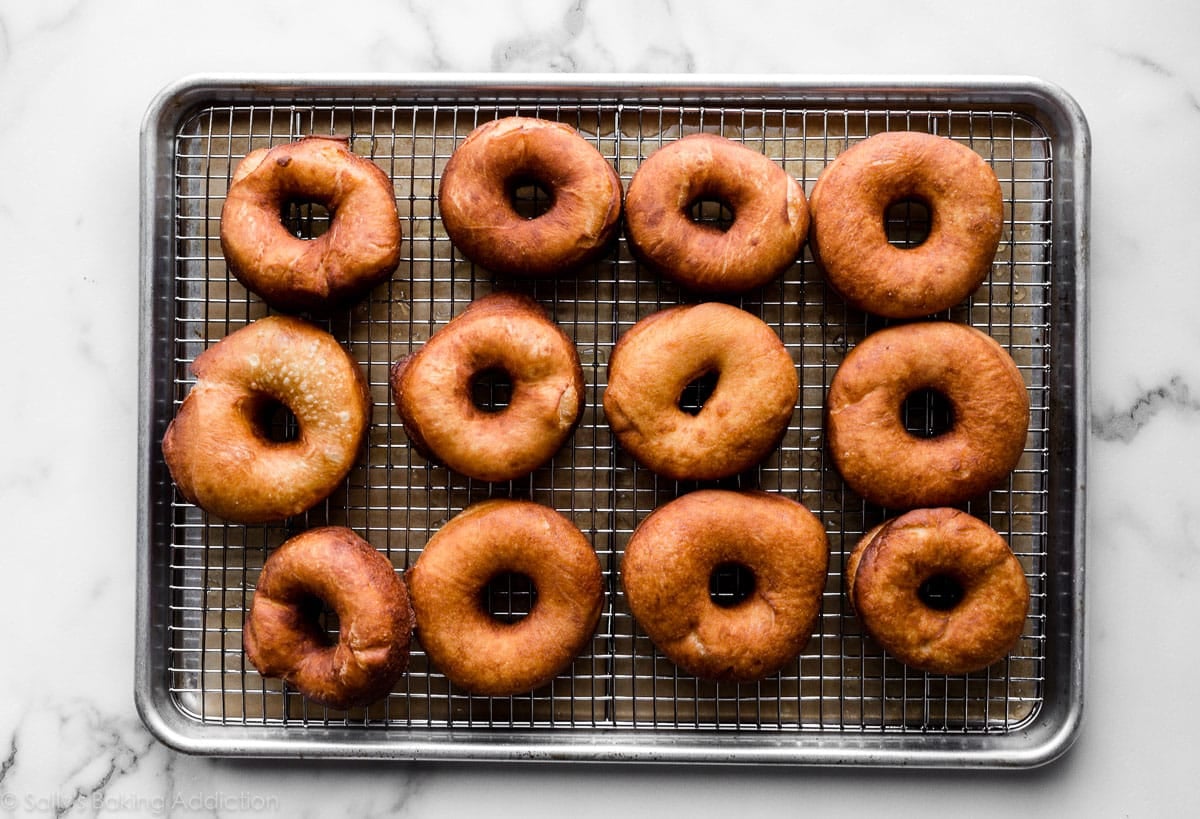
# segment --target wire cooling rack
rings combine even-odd
[[[482,742],[494,749],[479,756],[520,756],[544,742],[589,743],[637,758],[726,758],[712,739],[732,737],[755,758],[767,748],[810,748],[794,759],[828,760],[812,747],[870,747],[912,761],[970,760],[978,738],[1017,737],[1049,718],[1061,724],[1076,710],[1058,702],[1080,649],[1058,633],[1075,631],[1072,527],[1078,507],[1069,490],[1075,459],[1071,397],[1077,388],[1071,297],[1077,290],[1063,203],[1063,136],[1036,111],[1001,93],[980,104],[968,92],[938,103],[910,91],[833,100],[784,93],[676,92],[621,88],[403,89],[391,96],[370,85],[346,96],[316,84],[176,104],[155,150],[159,195],[148,217],[158,238],[147,287],[153,332],[146,351],[157,391],[146,407],[147,523],[157,556],[145,575],[141,698],[196,735],[220,737],[208,750],[236,754],[257,747],[284,754],[332,730],[339,739],[328,752],[446,756],[450,735]],[[971,324],[987,332],[1013,355],[1028,388],[1032,419],[1024,454],[1007,484],[965,505],[1005,537],[1025,569],[1032,597],[1023,635],[1009,658],[982,672],[953,678],[914,672],[884,654],[862,631],[844,596],[842,565],[860,535],[892,512],[865,503],[844,487],[823,446],[825,389],[848,349],[888,322],[849,308],[827,287],[808,251],[775,282],[729,301],[761,318],[777,332],[792,356],[800,381],[798,400],[782,443],[757,469],[714,484],[660,480],[619,449],[601,410],[608,356],[620,335],[653,311],[695,298],[639,266],[622,237],[598,262],[556,279],[524,280],[494,276],[459,254],[446,235],[436,207],[439,175],[458,144],[477,124],[508,115],[548,118],[571,124],[614,165],[626,185],[641,162],[661,145],[693,132],[719,133],[767,155],[810,190],[821,170],[845,148],[881,130],[917,130],[948,136],[977,151],[995,170],[1005,197],[1005,228],[990,276],[972,298],[935,318]],[[361,302],[318,322],[341,340],[366,373],[376,405],[369,440],[351,476],[325,504],[274,526],[235,526],[205,514],[175,493],[156,446],[163,430],[194,382],[187,367],[203,349],[270,310],[229,275],[219,245],[220,211],[235,166],[247,152],[311,134],[340,134],[393,179],[404,235],[402,267]],[[347,712],[318,707],[278,681],[261,678],[241,653],[241,629],[261,566],[271,549],[302,529],[325,524],[348,525],[389,557],[399,572],[412,565],[430,535],[465,506],[490,497],[527,498],[564,512],[593,543],[606,574],[606,603],[595,638],[566,673],[536,692],[505,698],[477,697],[456,689],[428,663],[417,638],[408,671],[385,700]],[[817,629],[799,657],[774,676],[754,684],[719,684],[693,679],[658,653],[627,610],[617,575],[623,550],[637,523],[660,504],[699,486],[764,489],[799,500],[821,519],[831,539],[830,569]],[[500,289],[533,295],[576,343],[584,370],[587,397],[579,428],[554,460],[525,479],[499,484],[476,482],[423,459],[412,449],[391,406],[387,370],[480,296]],[[889,210],[889,236],[895,244],[916,244],[927,228],[927,214],[918,202]],[[318,204],[295,203],[283,217],[299,236],[319,235],[329,216]],[[497,616],[518,616],[530,606],[530,589],[497,583],[488,592]],[[940,407],[928,398],[905,405],[911,430],[936,429]],[[696,219],[727,219],[719,203],[704,203]],[[951,755],[922,759],[928,747]]]

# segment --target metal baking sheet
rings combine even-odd
[[[182,80],[152,101],[142,128],[142,294],[136,698],[145,724],[168,745],[199,754],[436,759],[899,765],[935,767],[1031,767],[1056,758],[1072,744],[1082,712],[1084,469],[1086,434],[1086,290],[1089,142],[1086,120],[1067,93],[1031,78],[536,76],[211,76]],[[1005,536],[1024,566],[1033,594],[1025,632],[1010,658],[982,673],[948,678],[909,671],[864,637],[843,596],[842,566],[859,535],[886,515],[846,490],[824,450],[822,417],[826,388],[844,353],[886,322],[848,308],[828,289],[808,250],[777,282],[730,300],[773,326],[793,356],[802,387],[783,443],[759,468],[718,485],[767,489],[804,502],[826,525],[832,551],[822,616],[803,654],[776,675],[757,684],[721,685],[690,678],[657,653],[628,613],[616,576],[624,546],[637,523],[658,505],[697,486],[658,479],[618,449],[601,412],[607,357],[618,336],[651,311],[694,298],[639,267],[622,238],[606,258],[555,280],[521,281],[492,276],[455,251],[440,222],[436,201],[439,174],[456,146],[478,123],[512,114],[558,119],[574,126],[612,162],[626,184],[641,161],[663,143],[700,130],[736,139],[773,158],[810,191],[821,169],[846,147],[884,129],[930,131],[962,141],[991,162],[1004,190],[1006,225],[990,278],[968,301],[939,316],[981,327],[1011,351],[1027,382],[1033,413],[1025,454],[1009,483],[966,507]],[[319,322],[343,342],[367,373],[376,404],[370,441],[346,483],[321,507],[277,525],[235,526],[204,514],[177,496],[160,454],[161,434],[193,382],[187,367],[200,351],[269,310],[228,275],[219,245],[219,214],[233,168],[248,151],[315,133],[342,135],[392,177],[404,230],[403,261],[395,276],[358,304]],[[591,540],[606,570],[607,603],[595,638],[566,675],[527,695],[495,699],[470,696],[447,683],[415,644],[410,669],[387,698],[364,710],[329,711],[255,672],[240,650],[244,614],[267,552],[298,530],[325,523],[351,526],[404,570],[416,559],[430,534],[471,502],[494,496],[530,498],[564,512]],[[584,419],[562,453],[527,479],[499,485],[473,481],[422,460],[409,446],[387,394],[388,365],[416,348],[474,298],[499,288],[532,294],[574,340],[584,365],[587,390]],[[303,204],[284,215],[299,235],[318,233],[327,214]],[[919,227],[897,212],[894,241]]]

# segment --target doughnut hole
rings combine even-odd
[[[718,198],[706,196],[702,196],[690,204],[687,210],[689,218],[693,223],[725,233],[734,223],[735,216],[730,204]]]
[[[927,607],[936,611],[948,611],[954,609],[962,600],[965,594],[964,588],[961,582],[951,574],[943,572],[932,574],[919,585],[917,592],[918,599]]]
[[[261,395],[249,406],[251,423],[259,437],[269,443],[284,444],[294,441],[299,437],[299,425],[295,415],[283,402],[271,396]]]
[[[901,406],[901,413],[905,429],[915,437],[923,439],[936,438],[948,432],[953,428],[955,420],[952,402],[942,393],[931,388],[922,388],[907,396]]]
[[[932,214],[927,202],[915,197],[907,197],[894,202],[886,208],[884,216],[885,228],[889,244],[904,249],[910,249],[921,245],[929,237]]]
[[[715,567],[709,578],[709,597],[716,606],[723,608],[732,608],[742,603],[753,594],[756,584],[754,573],[747,567],[739,563],[727,562]]]
[[[511,181],[508,187],[508,197],[513,210],[522,218],[531,220],[542,216],[554,206],[554,198],[551,188],[533,177],[525,176],[520,176]]]
[[[332,221],[333,214],[323,201],[289,200],[283,203],[280,214],[282,223],[293,236],[300,239],[315,239],[327,232]]]
[[[503,368],[493,367],[481,371],[471,380],[471,394],[472,402],[476,408],[489,413],[501,412],[511,404],[513,388],[512,378]]]
[[[486,583],[481,592],[480,607],[494,619],[506,624],[512,624],[521,620],[529,614],[535,606],[537,598],[536,588],[530,577],[520,572],[501,572]]]
[[[339,638],[339,623],[336,611],[318,596],[311,594],[306,594],[297,601],[297,607],[301,615],[305,632],[319,644],[326,647],[335,646]]]
[[[702,374],[687,384],[681,393],[677,403],[678,407],[685,413],[694,416],[699,414],[707,401],[713,393],[719,379],[719,372],[711,371]]]

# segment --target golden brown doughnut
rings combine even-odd
[[[830,285],[849,303],[865,311],[894,318],[915,318],[946,309],[969,297],[987,276],[997,249],[1003,222],[1002,192],[995,173],[984,159],[965,145],[947,138],[914,132],[890,132],[874,135],[843,152],[821,173],[809,199],[813,220],[809,244]],[[891,205],[908,200],[923,202],[930,212],[930,228],[924,242],[908,250],[888,243],[884,214]]]
[[[740,292],[767,283],[788,268],[796,260],[809,228],[809,211],[802,188],[783,168],[761,153],[726,138],[711,134],[693,134],[667,144],[650,155],[639,167],[630,182],[625,205],[626,233],[637,258],[659,273],[696,292]],[[733,212],[733,223],[725,230],[693,220],[691,213],[693,206],[704,200],[717,201]]]
[[[304,512],[329,496],[347,475],[361,451],[370,421],[371,397],[360,367],[330,334],[298,318],[269,315],[235,331],[199,355],[190,367],[197,380],[165,432],[162,444],[164,458],[177,487],[187,500],[231,522],[254,523],[278,520]],[[272,441],[265,432],[271,414],[281,404],[295,416],[299,434],[291,441]]]
[[[405,584],[388,559],[356,534],[344,527],[321,527],[294,536],[269,555],[262,569],[243,631],[243,645],[246,657],[263,677],[281,677],[314,702],[341,709],[365,705],[386,695],[407,667],[413,619]],[[320,604],[328,605],[337,615],[339,638],[332,642],[316,620]]]
[[[634,618],[664,655],[692,675],[722,681],[752,682],[774,673],[799,653],[810,638],[820,612],[828,565],[828,543],[822,524],[806,507],[789,499],[759,491],[698,490],[659,507],[638,526],[626,547],[620,572],[626,600]],[[754,582],[746,597],[728,607],[715,602],[710,592],[713,575],[732,566],[747,570]]]
[[[453,683],[474,694],[504,696],[528,692],[549,682],[570,665],[594,635],[603,600],[602,570],[589,540],[566,518],[550,508],[528,501],[498,499],[479,502],[454,517],[432,536],[408,574],[419,642],[433,665]],[[508,624],[490,614],[481,602],[488,582],[508,574],[527,577],[534,589],[534,602],[527,616]]]
[[[583,407],[584,389],[581,365],[573,343],[532,298],[512,293],[494,293],[473,301],[466,310],[434,334],[418,352],[393,363],[390,379],[395,403],[407,435],[418,452],[467,476],[488,481],[504,481],[523,476],[549,460],[561,447],[575,427]],[[509,405],[497,411],[482,410],[472,402],[472,384],[488,371],[503,371],[512,383]]]
[[[798,379],[790,355],[774,331],[752,314],[721,302],[670,307],[641,320],[620,338],[611,353],[603,404],[608,421],[621,446],[646,468],[672,479],[716,479],[730,476],[756,465],[782,439],[798,396]],[[716,373],[717,385],[696,415],[679,408],[680,396],[690,383]]]
[[[571,127],[563,123],[527,117],[508,117],[487,122],[475,129],[454,152],[443,171],[438,194],[441,217],[449,238],[469,259],[494,272],[518,276],[550,276],[569,271],[603,253],[615,231],[621,211],[622,187],[618,174],[598,150]],[[518,187],[535,184],[551,197],[549,208],[535,218],[525,218],[514,209],[512,197]]]
[[[946,322],[922,322],[891,327],[869,335],[848,354],[833,376],[827,399],[827,436],[832,459],[848,485],[864,499],[893,508],[948,505],[964,501],[994,487],[1016,467],[1024,448],[1029,422],[1028,395],[1020,372],[1007,352],[994,339],[969,326]],[[929,438],[919,437],[905,430],[902,407],[909,395],[928,389],[948,400],[953,417],[949,430]]]
[[[366,158],[351,153],[346,139],[314,135],[297,141],[250,152],[237,166],[222,209],[220,240],[231,273],[249,289],[280,310],[324,312],[357,299],[393,273],[399,262],[401,231],[392,182],[382,169]],[[302,239],[293,235],[281,221],[281,211],[290,202],[319,203],[328,209],[331,219],[327,231],[314,239]]]
[[[915,509],[872,529],[860,540],[848,560],[845,571],[847,594],[866,632],[886,651],[913,668],[939,674],[962,674],[983,669],[1008,655],[1022,634],[1030,595],[1022,566],[1000,535],[982,521],[953,508]]]

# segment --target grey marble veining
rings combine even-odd
[[[1161,414],[1168,412],[1178,412],[1190,417],[1200,413],[1200,399],[1194,396],[1189,384],[1176,375],[1170,378],[1166,383],[1146,390],[1135,399],[1131,405],[1095,413],[1093,417],[1093,433],[1098,440],[1131,443],[1139,431]]]

